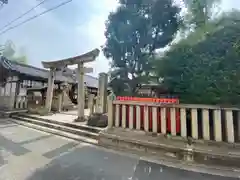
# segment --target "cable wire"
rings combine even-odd
[[[32,11],[36,8],[43,4],[43,3],[47,1],[48,0],[44,0],[42,1],[38,4],[30,9],[24,13],[22,14],[18,17],[14,19],[2,27],[1,27],[0,31],[1,31],[10,25],[23,17]]]
[[[0,35],[4,34],[9,31],[18,27],[36,18],[38,18],[38,17],[43,15],[58,8],[71,2],[73,0],[69,0],[67,1],[66,1],[62,3],[61,3],[58,5],[44,11],[40,13],[25,20],[19,23],[14,26],[10,27],[5,30],[1,32],[0,31]]]

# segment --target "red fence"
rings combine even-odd
[[[175,104],[179,104],[179,99],[175,98],[145,98],[135,97],[131,97],[119,96],[118,95],[117,100],[126,101],[131,101],[150,102],[160,103]]]
[[[161,104],[179,104],[179,99],[171,98],[148,98],[128,97],[119,97],[118,95],[117,100],[124,101],[129,101],[148,102],[153,102]],[[149,130],[152,130],[152,124],[153,120],[152,113],[152,108],[154,107],[149,106],[145,106],[141,105],[140,108],[141,129],[145,128],[144,127],[144,120],[145,114],[147,111],[148,115],[149,125]],[[171,117],[170,108],[166,108],[165,114],[166,118],[166,122],[167,132],[171,132]],[[180,133],[180,109],[176,109],[176,118],[175,116],[176,122],[176,133]],[[157,108],[157,116],[158,132],[162,131],[161,130],[161,112],[160,108]],[[126,125],[128,128],[129,124],[129,105],[125,105],[126,109]],[[136,106],[133,106],[133,126],[136,127]],[[120,105],[119,108],[119,117],[120,120],[122,116],[122,105]]]

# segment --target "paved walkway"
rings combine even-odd
[[[70,110],[72,111],[68,111],[59,113],[55,113],[51,115],[40,116],[38,115],[32,115],[30,116],[38,117],[43,119],[47,119],[52,120],[63,122],[70,123],[74,122],[74,120],[78,117],[77,114],[77,110]],[[85,116],[89,116],[90,111],[88,110],[90,109],[85,109]],[[79,123],[82,124],[86,124],[86,122],[82,122],[84,123]]]
[[[74,180],[162,180],[193,180],[221,180],[234,179],[232,178],[226,178],[180,170],[141,160],[139,157],[125,154],[121,154],[84,143],[77,142],[67,139],[20,126],[16,124],[0,119],[0,180]]]

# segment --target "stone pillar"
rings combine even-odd
[[[134,118],[133,120],[134,116],[133,118],[134,114],[134,110],[132,105],[130,106],[129,107],[129,129],[133,129],[134,127]]]
[[[167,133],[167,129],[166,116],[166,108],[161,108],[161,132],[162,134],[166,134]]]
[[[90,114],[91,116],[94,112],[94,99],[95,95],[93,94],[89,94],[88,97],[88,107],[90,110]]]
[[[185,108],[181,108],[180,110],[180,114],[181,128],[181,135],[183,138],[187,138],[187,128],[186,113],[186,109]]]
[[[4,95],[3,94],[3,88],[0,83],[0,96]]]
[[[53,95],[54,87],[55,74],[55,70],[51,69],[50,69],[49,73],[48,82],[47,94],[46,95],[45,107],[47,111],[48,112],[52,111],[51,110]]]
[[[84,83],[84,65],[83,63],[79,63],[78,66],[78,77],[79,75],[78,80],[78,117],[77,121],[83,121],[85,120],[84,115],[85,98],[85,94],[84,90],[85,92]]]
[[[238,133],[237,131],[238,139],[239,142],[240,140],[240,111],[238,111],[237,114],[237,120],[238,118],[237,124],[238,128],[237,129]]]
[[[122,126],[122,128],[126,128],[126,105],[122,105],[122,115],[120,119]]]
[[[110,99],[108,99],[108,128],[112,128],[114,123],[113,124],[114,119],[112,118],[114,118],[113,113],[114,115],[113,108],[113,101]]]
[[[4,96],[5,90],[5,85],[3,85],[1,91],[1,96]]]
[[[149,132],[149,107],[148,106],[144,106],[144,131]]]
[[[6,109],[11,110],[12,109],[11,106],[11,85],[10,80],[11,82],[11,77],[8,77],[7,80],[5,87],[5,95],[4,93],[5,98],[5,102],[3,103]]]
[[[98,101],[98,97],[96,95],[94,98],[94,112],[97,112],[97,107],[98,103],[97,105]]]
[[[170,115],[171,119],[170,117],[171,123],[171,135],[176,136],[176,108],[170,108]]]
[[[8,81],[10,80],[9,77],[7,83],[6,81],[5,90],[5,94],[3,95],[7,96],[10,96],[11,87],[11,83]]]
[[[139,130],[141,129],[141,111],[140,106],[136,106],[136,129]]]
[[[215,110],[214,111],[214,119],[213,117],[214,125],[213,123],[214,129],[214,137],[215,141],[220,142],[222,141],[222,133],[221,118],[221,110],[217,109]]]
[[[13,78],[12,76],[11,83],[10,100],[9,104],[10,103],[9,105],[10,109],[14,109],[14,107],[16,99],[16,95],[17,85],[18,77],[14,76]]]
[[[97,105],[97,112],[100,113],[106,113],[107,109],[107,91],[108,75],[105,73],[100,73],[99,76],[98,94]]]
[[[207,109],[203,109],[202,112],[202,119],[203,135],[203,139],[206,140],[210,140],[210,134],[209,119],[209,110]]]
[[[120,105],[117,104],[116,106],[115,113],[115,127],[119,127],[120,123]]]
[[[63,91],[59,93],[58,96],[58,112],[61,112],[62,110],[63,100],[63,96],[64,92]]]
[[[24,98],[22,98],[27,96],[27,86],[26,81],[22,81],[20,84],[20,86],[18,92],[19,92],[18,95],[18,106],[20,109],[24,107]]]
[[[236,142],[235,141],[234,134],[234,127],[233,118],[233,114],[232,110],[226,110],[225,113],[225,120],[226,128],[225,126],[226,130],[227,142],[232,143]]]
[[[192,134],[192,138],[194,139],[198,139],[198,122],[197,109],[193,109],[195,108],[191,109],[191,120]]]
[[[157,114],[157,107],[153,107],[152,110],[152,129],[153,133],[158,133],[158,129]]]

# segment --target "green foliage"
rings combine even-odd
[[[183,0],[187,9],[187,13],[186,18],[187,16],[187,20],[186,22],[190,25],[195,25],[196,27],[200,27],[205,25],[214,15],[213,12],[213,8],[217,9],[217,4],[220,4],[221,0]]]
[[[25,64],[27,64],[27,57],[24,52],[21,52],[20,55],[16,55],[16,48],[12,41],[8,40],[8,42],[7,40],[4,46],[3,47],[5,48],[3,48],[1,53],[2,55],[10,60]]]
[[[166,86],[172,91],[179,95],[182,103],[195,103],[218,104],[231,104],[233,105],[240,104],[240,60],[240,23],[236,17],[236,12],[227,15],[215,22],[216,28],[210,32],[204,35],[204,38],[202,38],[194,44],[182,43],[177,44],[169,51],[165,54],[164,58],[156,60],[156,72],[159,76],[164,78],[163,84]],[[232,23],[228,23],[230,19]]]
[[[15,61],[23,64],[27,64],[28,60],[26,55],[22,55],[20,56],[19,56],[11,58],[12,61]]]
[[[15,47],[13,43],[11,43],[13,42],[9,40],[7,41],[6,42],[3,49],[2,54],[4,57],[9,58],[13,57],[15,53]]]
[[[176,6],[173,5],[171,0],[120,0],[120,6],[116,11],[110,14],[106,23],[106,30],[105,35],[107,40],[105,46],[103,47],[104,55],[111,60],[111,83],[113,90],[116,95],[122,95],[135,94],[138,86],[142,83],[148,83],[151,69],[150,58],[153,56],[156,49],[164,47],[174,39],[181,23],[179,16],[180,9]]]

